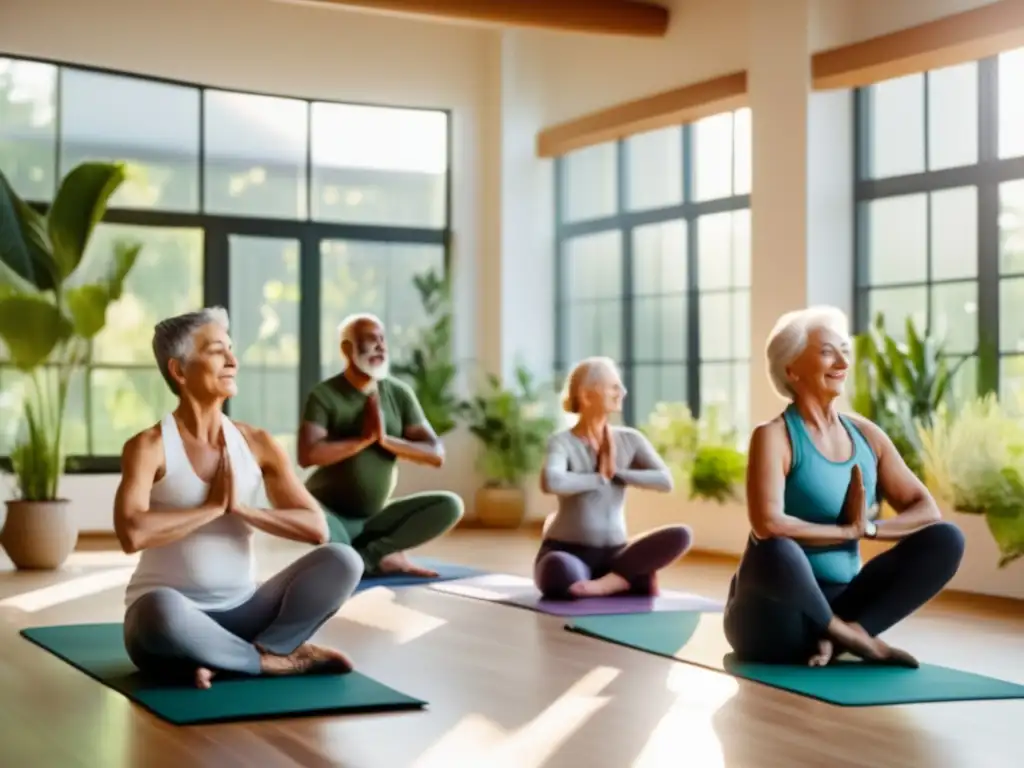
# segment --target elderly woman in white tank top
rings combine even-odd
[[[565,411],[579,415],[575,427],[554,434],[549,440],[541,481],[542,491],[558,496],[558,509],[546,521],[541,546],[535,562],[535,582],[546,598],[567,599],[623,594],[657,594],[656,573],[685,554],[691,544],[691,531],[686,525],[668,525],[628,539],[624,511],[625,490],[630,486],[665,492],[674,488],[671,473],[644,435],[634,428],[610,426],[608,416],[621,410],[626,391],[613,360],[596,356],[579,362],[568,377],[563,405]]]

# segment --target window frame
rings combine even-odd
[[[188,212],[143,208],[108,208],[102,222],[147,227],[198,229],[203,231],[203,302],[205,306],[221,305],[230,311],[229,236],[233,235],[296,239],[300,244],[299,308],[300,318],[299,409],[311,388],[321,380],[320,296],[321,270],[320,243],[326,240],[341,240],[442,246],[444,279],[451,279],[453,143],[452,109],[311,98],[287,94],[230,88],[25,55],[0,50],[0,58],[56,66],[54,160],[56,184],[61,182],[61,92],[64,70],[71,69],[193,89],[199,92],[198,132],[199,140],[197,210]],[[313,220],[314,170],[312,152],[312,115],[314,103],[340,104],[443,113],[446,117],[445,217],[442,226],[436,228],[334,222]],[[304,102],[307,116],[305,159],[306,210],[304,218],[253,217],[204,213],[206,189],[205,107],[207,90],[287,99]],[[121,472],[120,456],[94,455],[68,455],[64,474],[114,474]],[[81,370],[88,380],[92,368],[125,369],[146,367],[140,364],[121,366],[89,363]],[[47,212],[50,201],[26,200],[38,212]],[[86,385],[86,420],[91,430],[90,410],[91,387]],[[10,456],[0,456],[0,470],[11,472]],[[230,414],[230,400],[224,410]]]
[[[977,191],[977,278],[977,296],[978,344],[973,354],[949,353],[950,359],[977,356],[977,396],[999,391],[1001,358],[1008,355],[1001,352],[999,343],[1000,283],[1002,278],[1014,275],[1000,275],[1000,185],[1006,182],[1024,180],[1024,157],[999,158],[999,56],[977,60],[978,92],[977,114],[978,128],[978,160],[975,164],[875,179],[870,176],[872,91],[870,86],[856,89],[854,106],[855,160],[854,221],[854,330],[864,332],[873,320],[869,313],[870,290],[885,287],[923,288],[929,293],[928,324],[930,328],[932,311],[930,297],[932,289],[945,283],[965,282],[966,279],[934,280],[931,273],[932,247],[930,235],[928,245],[928,269],[925,281],[873,286],[870,280],[870,236],[867,209],[872,201],[906,195],[924,195],[961,187],[974,187]],[[929,134],[929,70],[924,77],[924,157],[927,165]]]
[[[700,201],[694,200],[695,184],[694,125],[690,123],[679,125],[682,145],[682,203],[636,211],[629,210],[629,162],[628,137],[614,141],[616,164],[616,209],[612,214],[598,218],[567,222],[565,216],[566,155],[556,157],[554,164],[555,241],[554,246],[554,375],[561,382],[575,361],[568,359],[565,307],[572,302],[567,300],[566,245],[572,238],[607,232],[618,232],[621,238],[622,288],[618,298],[621,303],[622,375],[627,390],[635,391],[635,370],[637,366],[685,365],[686,369],[686,403],[695,417],[701,413],[700,377],[702,364],[724,362],[716,358],[704,358],[701,354],[700,331],[700,300],[702,295],[750,291],[749,286],[731,286],[726,289],[701,289],[699,273],[699,219],[704,216],[751,209],[751,193],[736,194],[736,109],[725,111],[732,115],[730,183],[733,191],[731,196]],[[685,361],[638,360],[633,349],[633,315],[635,298],[633,284],[634,265],[633,252],[634,231],[637,227],[679,220],[685,221],[687,248],[687,280],[685,292],[686,356]],[[636,426],[635,398],[626,397],[623,409],[623,423]],[[729,358],[729,365],[748,361]]]

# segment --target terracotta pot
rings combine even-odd
[[[487,527],[500,528],[516,528],[522,525],[526,510],[526,495],[522,488],[494,486],[483,486],[476,492],[474,505],[476,516],[479,523]]]
[[[7,502],[7,517],[0,536],[0,542],[15,566],[20,569],[38,569],[55,570],[61,567],[76,545],[78,533],[68,499],[59,499],[50,501],[30,501],[16,500]]]

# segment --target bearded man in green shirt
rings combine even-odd
[[[318,467],[306,482],[306,487],[324,508],[333,541],[349,544],[364,558],[366,574],[401,573],[429,577],[437,574],[411,562],[404,552],[439,537],[453,527],[463,515],[463,501],[454,493],[438,491],[393,498],[399,458],[439,468],[445,459],[442,443],[427,420],[413,391],[407,384],[389,375],[387,342],[383,324],[373,315],[361,314],[349,317],[339,326],[340,350],[346,365],[342,372],[316,385],[307,398],[298,437],[298,459],[301,467]]]

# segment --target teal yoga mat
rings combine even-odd
[[[121,623],[38,627],[21,630],[23,636],[100,682],[117,691],[159,717],[175,725],[186,725],[307,715],[349,714],[418,709],[427,706],[425,702],[395,690],[357,672],[340,675],[215,679],[211,689],[200,690],[189,685],[148,681],[136,671],[124,648]]]
[[[1024,686],[1001,680],[939,666],[923,664],[917,670],[852,662],[838,662],[823,668],[738,662],[730,652],[723,633],[721,613],[663,612],[642,614],[586,617],[574,620],[565,627],[571,631],[721,672],[840,706],[874,706],[933,702],[1024,698]]]

